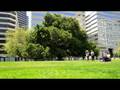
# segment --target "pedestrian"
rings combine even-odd
[[[103,59],[103,61],[107,62],[105,61],[111,61],[110,55],[109,52],[104,52]]]
[[[91,59],[94,60],[95,53],[93,53],[95,52],[91,50]]]
[[[102,57],[104,62],[105,60],[106,62],[107,55],[108,54],[104,51]]]
[[[85,53],[86,55],[86,59],[89,60],[89,51],[87,49]]]
[[[109,52],[107,54],[107,60],[105,61],[111,61],[111,56]]]

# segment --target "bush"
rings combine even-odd
[[[49,47],[46,47],[46,48],[39,44],[37,44],[29,43],[26,48],[25,52],[26,52],[27,57],[32,58],[37,58],[35,59],[39,58],[37,59],[43,59],[47,57],[49,57]]]

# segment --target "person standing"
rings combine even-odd
[[[86,55],[86,59],[89,60],[89,51],[87,49],[85,53]]]
[[[93,61],[94,59],[95,53],[93,52],[95,51],[91,51],[91,57]]]

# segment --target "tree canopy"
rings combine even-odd
[[[64,58],[62,57],[71,56],[76,56],[78,57],[86,55],[84,54],[85,50],[92,50],[90,49],[97,51],[96,46],[96,45],[92,43],[87,40],[87,35],[85,31],[79,26],[79,22],[75,19],[71,17],[67,17],[60,15],[47,13],[44,18],[44,22],[43,20],[42,24],[38,24],[33,28],[35,29],[31,30],[18,29],[13,32],[8,32],[7,37],[7,42],[5,45],[5,49],[9,55],[16,56],[34,58],[58,58],[58,60],[62,60]]]

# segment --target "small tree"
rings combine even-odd
[[[22,57],[22,51],[24,47],[27,42],[26,40],[27,30],[22,28],[18,28],[14,30],[15,31],[10,30],[9,29],[6,35],[6,42],[4,46],[5,51],[6,51],[9,56],[17,56]]]

